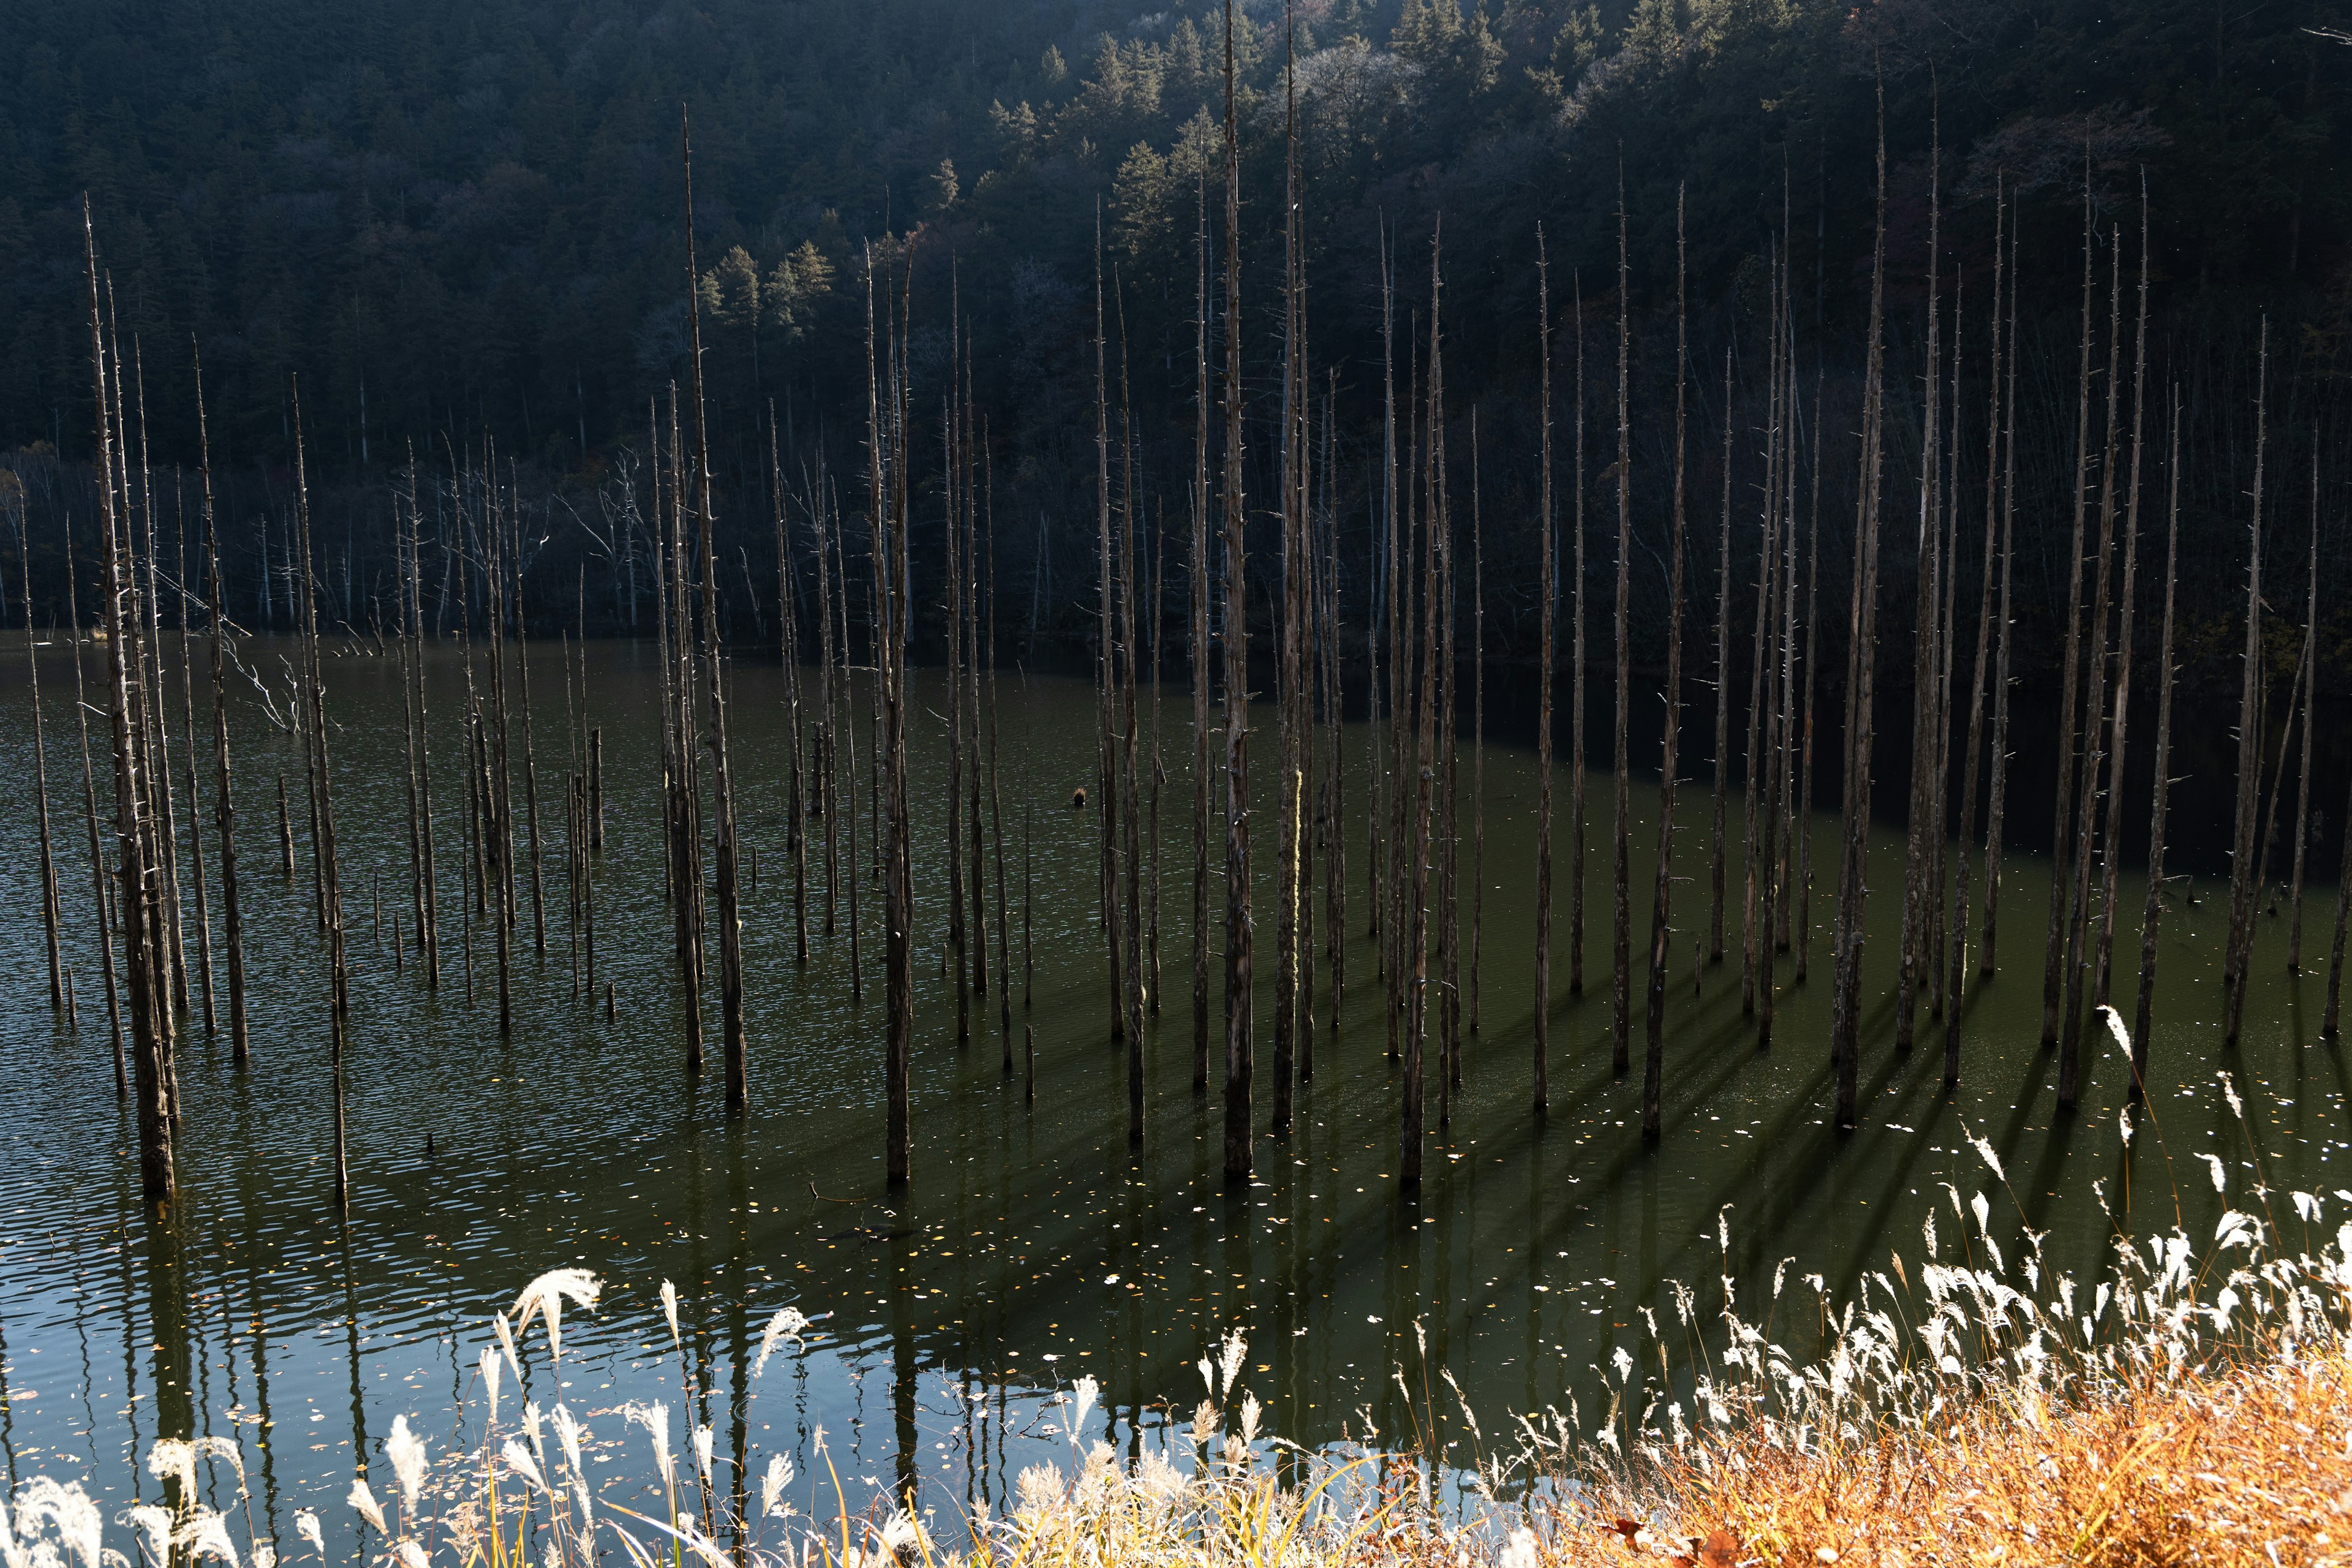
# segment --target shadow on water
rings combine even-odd
[[[1839,1299],[1921,1249],[1930,1213],[1952,1250],[1977,1243],[1967,1198],[1992,1195],[1992,1241],[2011,1257],[2025,1226],[2078,1276],[2103,1265],[2115,1227],[2209,1224],[2219,1203],[2199,1157],[2251,1158],[2213,1081],[2227,1068],[2243,1091],[2273,1189],[2347,1185],[2342,1051],[2313,1037],[2325,973],[2284,974],[2284,918],[2262,920],[2244,1044],[2221,1052],[2214,900],[2177,901],[2166,922],[2149,1103],[2128,1146],[2118,1126],[2126,1070],[2095,1027],[2084,1107],[2062,1118],[2038,1028],[2046,863],[2017,856],[2003,869],[2004,968],[1958,1006],[1963,1083],[1943,1089],[1944,1025],[1925,1020],[1908,1054],[1892,1049],[1900,837],[1874,837],[1861,1126],[1830,1126],[1828,921],[1836,824],[1813,822],[1812,975],[1797,984],[1781,963],[1774,1043],[1761,1051],[1739,1004],[1737,894],[1727,960],[1670,975],[1664,1139],[1639,1136],[1640,1075],[1611,1073],[1607,780],[1595,784],[1585,994],[1552,996],[1551,1113],[1531,1116],[1533,758],[1505,745],[1486,757],[1482,1022],[1418,1202],[1398,1201],[1396,1100],[1360,827],[1349,825],[1346,1000],[1336,1021],[1319,973],[1315,1065],[1287,1138],[1260,1137],[1252,1184],[1224,1187],[1220,1096],[1192,1091],[1187,703],[1166,693],[1160,1005],[1146,1027],[1150,1120],[1139,1149],[1126,1142],[1124,1052],[1108,1038],[1091,816],[1066,805],[1095,766],[1089,686],[1003,675],[1006,820],[1033,825],[1034,998],[1022,1000],[1022,854],[1006,855],[1013,983],[1009,1032],[992,996],[960,1046],[943,958],[944,844],[917,844],[916,1184],[903,1197],[883,1189],[874,886],[863,885],[866,1000],[850,1001],[846,917],[825,936],[822,822],[812,821],[809,961],[795,963],[780,672],[751,662],[735,670],[736,768],[761,874],[744,902],[752,1110],[729,1117],[715,1077],[686,1075],[657,840],[657,679],[645,648],[595,647],[587,716],[604,733],[606,847],[593,864],[598,974],[616,1001],[572,996],[560,826],[549,843],[549,952],[518,943],[516,1032],[499,1037],[490,928],[462,912],[457,773],[436,777],[446,955],[440,989],[355,931],[350,1110],[354,1196],[347,1224],[334,1214],[325,1154],[325,987],[304,885],[280,876],[266,781],[300,766],[292,743],[240,706],[256,1059],[241,1075],[197,1026],[184,1059],[183,1205],[164,1218],[141,1209],[100,1006],[87,877],[68,848],[67,937],[85,999],[76,1036],[31,985],[0,991],[0,1449],[11,1474],[82,1477],[112,1510],[155,1491],[137,1460],[157,1436],[235,1435],[245,1441],[261,1528],[286,1550],[295,1508],[320,1509],[333,1552],[351,1540],[344,1490],[398,1414],[446,1443],[494,1312],[548,1268],[590,1268],[606,1281],[599,1310],[568,1320],[561,1364],[527,1352],[523,1397],[578,1413],[604,1452],[627,1456],[626,1400],[683,1401],[678,1426],[709,1426],[739,1493],[775,1451],[820,1476],[819,1429],[848,1489],[911,1490],[929,1505],[1006,1499],[1024,1466],[1068,1454],[1058,1393],[1097,1380],[1084,1436],[1131,1456],[1206,1393],[1195,1365],[1235,1329],[1248,1339],[1236,1385],[1265,1403],[1265,1429],[1302,1443],[1428,1439],[1460,1464],[1473,1452],[1446,1372],[1495,1441],[1507,1413],[1573,1408],[1590,1431],[1616,1352],[1655,1365],[1645,1308],[1683,1367],[1726,1300],[1801,1358],[1820,1329],[1805,1275]],[[402,887],[407,865],[398,683],[383,660],[351,653],[331,663],[349,885]],[[0,819],[0,960],[30,973],[39,939],[28,812]],[[909,765],[919,825],[939,823],[946,768],[943,727],[924,723]],[[1681,840],[1680,931],[1706,921],[1704,828]],[[22,685],[0,685],[0,766],[27,777]],[[787,1304],[817,1321],[755,1378],[762,1329]],[[2135,983],[2139,888],[2123,878],[2117,1005]],[[1655,780],[1635,781],[1633,863],[1647,864]],[[2333,891],[2315,889],[2305,909],[2305,955],[2324,946]],[[1002,1063],[1035,1030],[1036,1098]],[[1270,984],[1257,1017],[1261,1116],[1271,1063]],[[627,1502],[650,1468],[616,1457],[611,1496]],[[679,1289],[682,1360],[660,1313],[662,1281]],[[2010,1175],[2011,1204],[1969,1139],[1985,1138]],[[871,823],[860,820],[855,876],[870,876]],[[477,974],[468,1007],[458,949],[469,931]],[[919,713],[943,706],[919,672]]]

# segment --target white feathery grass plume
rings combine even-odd
[[[478,1369],[488,1404],[488,1422],[495,1426],[501,1383],[501,1363],[499,1349],[495,1346],[484,1346],[478,1357]]]
[[[593,1310],[601,1292],[601,1282],[592,1271],[579,1268],[561,1268],[546,1272],[531,1282],[517,1300],[512,1310],[513,1319],[526,1329],[533,1315],[544,1318],[550,1344],[551,1362],[560,1359],[561,1317],[562,1303],[567,1298],[583,1310]]]
[[[1633,1366],[1633,1358],[1625,1347],[1620,1345],[1613,1351],[1612,1361],[1617,1370],[1621,1384],[1626,1382]]]
[[[211,1509],[200,1509],[188,1525],[179,1532],[174,1543],[186,1549],[192,1560],[208,1555],[223,1561],[236,1568],[238,1558],[223,1516]]]
[[[1976,1134],[1969,1134],[1969,1141],[1976,1151],[1993,1173],[1997,1180],[2006,1181],[2005,1172],[1996,1152],[1989,1141]]]
[[[2321,1201],[2317,1195],[2307,1192],[2297,1191],[2291,1194],[2292,1202],[2299,1218],[2306,1225],[2317,1220],[2321,1206]]]
[[[128,1510],[128,1518],[142,1536],[150,1556],[158,1568],[163,1568],[170,1563],[173,1530],[171,1515],[164,1508],[153,1505],[137,1505]]]
[[[413,1539],[401,1541],[394,1549],[394,1556],[403,1568],[429,1568],[429,1560],[424,1547]]]
[[[1203,1379],[1209,1397],[1213,1400],[1218,1392],[1215,1363],[1205,1354],[1196,1364],[1197,1369]]]
[[[63,1545],[88,1568],[101,1568],[103,1519],[97,1504],[89,1498],[79,1482],[63,1484],[43,1476],[26,1483],[17,1495],[17,1527],[29,1541],[42,1521],[54,1527]],[[7,1534],[7,1517],[4,1500],[0,1500],[0,1537]]]
[[[1258,1433],[1264,1408],[1254,1394],[1245,1393],[1241,1405],[1241,1436],[1244,1447],[1254,1445]]]
[[[583,1471],[581,1450],[585,1430],[573,1417],[566,1405],[559,1401],[549,1422],[554,1428],[568,1468],[576,1477]]]
[[[1938,1247],[1934,1213],[1931,1207],[1926,1214],[1923,1225],[1923,1237],[1927,1257],[1930,1259],[1937,1258]]]
[[[0,1568],[27,1568],[29,1554],[18,1543],[17,1538],[12,1527],[5,1491],[0,1491]]]
[[[543,1417],[535,1402],[527,1402],[522,1414],[523,1427],[534,1455],[539,1460],[542,1468],[546,1468],[546,1458],[542,1434]]]
[[[240,1447],[232,1439],[216,1436],[203,1436],[193,1440],[192,1447],[197,1458],[209,1458],[227,1462],[236,1471],[241,1487],[246,1484],[246,1472]]]
[[[2125,1058],[2129,1060],[2133,1053],[2132,1042],[2127,1030],[2117,1010],[2111,1005],[2102,1005],[2097,1010],[2105,1015],[2108,1031]]]
[[[2242,1101],[2235,1087],[2231,1075],[2225,1071],[2217,1075],[2226,1099],[2234,1115],[2241,1121],[2244,1121],[2244,1110]]]
[[[278,1568],[278,1553],[275,1547],[267,1542],[256,1542],[253,1547],[253,1562],[256,1568]]]
[[[1990,1205],[1984,1194],[1980,1192],[1971,1195],[1970,1205],[1980,1233],[1989,1238],[1989,1225]]]
[[[793,1464],[789,1455],[779,1451],[772,1456],[761,1479],[761,1511],[762,1517],[788,1518],[792,1510],[791,1505],[782,1501],[782,1494],[794,1478]]]
[[[675,1487],[674,1460],[668,1447],[668,1411],[666,1404],[630,1402],[621,1406],[619,1413],[627,1422],[643,1426],[647,1432],[654,1447],[657,1465],[666,1487]]]
[[[298,1536],[310,1543],[324,1561],[323,1536],[320,1518],[315,1510],[300,1509],[296,1510],[294,1518]]]
[[[2210,1152],[2204,1152],[2200,1155],[2209,1165],[2214,1188],[2217,1193],[2226,1193],[2227,1182],[2226,1172],[2222,1161],[2217,1156]]]
[[[711,1480],[714,1439],[712,1429],[708,1424],[693,1428],[692,1441],[698,1475],[707,1486]]]
[[[175,1480],[180,1484],[183,1509],[192,1505],[196,1488],[194,1447],[184,1439],[165,1438],[157,1440],[150,1447],[146,1462],[149,1473],[160,1480]]]
[[[785,1307],[773,1315],[763,1331],[753,1372],[754,1378],[759,1377],[777,1344],[789,1339],[798,1350],[803,1344],[802,1333],[811,1321],[796,1307]]]
[[[495,1312],[490,1315],[490,1326],[498,1331],[499,1349],[507,1352],[507,1364],[514,1368],[515,1381],[522,1381],[522,1347],[515,1343],[514,1325],[507,1321],[505,1312]]]
[[[1513,1529],[1496,1561],[1496,1568],[1538,1568],[1541,1561],[1535,1536],[1528,1527],[1521,1525]]]
[[[1066,1432],[1073,1448],[1081,1447],[1083,1431],[1089,1413],[1098,1395],[1099,1386],[1097,1379],[1089,1375],[1079,1378],[1074,1386],[1069,1401],[1072,1411],[1066,1423]]]
[[[677,1310],[677,1294],[674,1283],[665,1278],[660,1288],[660,1297],[667,1324],[673,1339],[674,1348],[683,1348]]]
[[[396,1416],[384,1446],[384,1453],[393,1468],[401,1492],[404,1512],[413,1515],[426,1468],[425,1445],[412,1431],[404,1414]]]
[[[503,1446],[502,1456],[511,1469],[551,1497],[552,1491],[530,1451],[515,1439],[509,1439]]]
[[[2120,1141],[2127,1147],[2136,1132],[2132,1121],[2129,1105],[2118,1108],[2118,1125]]]
[[[1233,1329],[1223,1336],[1220,1363],[1224,1392],[1229,1395],[1233,1388],[1234,1380],[1242,1367],[1246,1352],[1246,1338],[1240,1329]]]
[[[348,1505],[359,1511],[380,1533],[389,1534],[381,1505],[373,1495],[365,1479],[355,1479],[346,1500]]]

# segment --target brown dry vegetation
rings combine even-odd
[[[2060,1409],[2032,1394],[1983,1398],[1927,1428],[1891,1427],[1864,1441],[1801,1454],[1738,1434],[1679,1456],[1644,1485],[1602,1480],[1587,1513],[1557,1510],[1538,1521],[1533,1562],[1564,1564],[1622,1563],[1675,1555],[1711,1563],[1882,1565],[1906,1568],[1948,1563],[2291,1564],[2352,1561],[2352,1354],[2342,1342],[2326,1351],[2189,1373],[2170,1384],[2153,1378],[2095,1406]],[[1651,1523],[1631,1534],[1614,1523],[1639,1518]]]

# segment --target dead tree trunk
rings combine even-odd
[[[2174,391],[2167,460],[2168,491],[2165,608],[2158,658],[2158,702],[2147,884],[2144,907],[2139,977],[2132,1037],[2132,1099],[2144,1098],[2157,977],[2158,947],[2164,881],[2164,847],[2168,807],[2171,704],[2174,682],[2173,648],[2175,594],[2178,561],[2179,476],[2179,395]],[[2327,1006],[2322,1037],[2334,1037],[2336,1001],[2341,973],[2347,900],[2352,900],[2352,837],[2347,837],[2347,861],[2339,889]]]
[[[2264,317],[2261,333],[2256,405],[2256,433],[2242,688],[2229,922],[2223,962],[2225,1005],[2224,1045],[2234,1046],[2240,1032],[2252,931],[2255,849],[2254,833],[2262,752],[2259,715],[2262,680],[2260,645],[2263,484],[2266,434],[2267,321]]]
[[[1241,352],[1238,127],[1234,44],[1234,0],[1224,0],[1224,161],[1225,207],[1223,321],[1225,344],[1223,536],[1225,606],[1223,651],[1225,708],[1226,841],[1224,957],[1225,1062],[1223,1173],[1229,1186],[1247,1182],[1252,1167],[1253,989],[1251,970],[1249,819],[1247,741],[1248,658],[1242,429],[1244,400]]]
[[[1548,1050],[1553,889],[1551,831],[1552,820],[1556,583],[1557,559],[1552,496],[1551,361],[1548,259],[1539,223],[1538,232],[1540,465],[1538,479],[1538,513],[1540,568],[1537,842],[1537,890],[1533,1023],[1532,1100],[1538,1119],[1549,1110]]]
[[[1668,626],[1656,871],[1651,924],[1642,1120],[1643,1137],[1653,1142],[1661,1136],[1664,1016],[1670,954],[1670,899],[1680,710],[1682,605],[1685,542],[1686,383],[1687,361],[1684,192],[1677,189],[1677,290],[1675,479],[1670,523]],[[1730,425],[1730,353],[1727,350],[1726,424]]]

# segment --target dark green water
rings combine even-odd
[[[2323,972],[2285,976],[2284,917],[2263,921],[2242,1045],[2219,1046],[2218,949],[2225,912],[2206,879],[2167,924],[2154,1047],[2154,1135],[2118,1137],[2125,1072],[2103,1031],[2079,1114],[2053,1110],[2055,1058],[2038,1047],[2046,862],[2012,856],[2004,871],[2002,973],[1970,993],[1962,1016],[1965,1084],[1939,1089],[1944,1033],[1923,1018],[1917,1048],[1891,1048],[1894,925],[1902,843],[1882,832],[1874,843],[1863,1127],[1827,1127],[1827,936],[1836,829],[1814,824],[1813,982],[1790,986],[1770,1050],[1739,1016],[1736,853],[1731,957],[1694,976],[1694,934],[1704,929],[1708,774],[1683,792],[1664,1141],[1638,1135],[1639,1069],[1618,1079],[1608,1068],[1609,787],[1593,777],[1586,989],[1566,994],[1566,768],[1551,1059],[1553,1114],[1529,1115],[1534,758],[1510,747],[1486,755],[1482,1029],[1449,1128],[1433,1119],[1428,1180],[1416,1205],[1396,1183],[1397,1079],[1363,936],[1363,734],[1348,740],[1350,896],[1348,1004],[1336,1033],[1319,1032],[1296,1131],[1258,1143],[1258,1181],[1228,1194],[1219,1175],[1222,1103],[1190,1088],[1190,704],[1166,692],[1161,1008],[1150,1033],[1150,1129],[1139,1152],[1126,1138],[1124,1054],[1107,1040],[1092,816],[1067,807],[1094,764],[1091,689],[1005,671],[1002,738],[1013,930],[1014,1045],[1034,1025],[1034,1106],[1004,1074],[995,997],[960,1047],[943,931],[944,706],[936,677],[918,675],[913,798],[919,803],[915,1184],[885,1192],[877,898],[866,896],[867,1001],[849,1000],[846,931],[795,963],[785,856],[781,674],[749,664],[735,672],[733,740],[746,839],[761,876],[745,902],[752,1109],[730,1117],[710,1073],[687,1076],[678,1025],[656,826],[653,668],[626,644],[593,649],[589,718],[604,728],[609,817],[597,875],[599,976],[616,986],[618,1017],[573,999],[563,921],[560,805],[566,721],[553,649],[533,650],[550,951],[532,955],[523,892],[516,1026],[497,1032],[491,942],[475,928],[476,1004],[468,1007],[459,957],[453,658],[436,664],[446,973],[438,994],[398,973],[370,917],[405,903],[400,707],[394,668],[344,648],[329,665],[354,968],[348,1222],[331,1204],[322,953],[306,887],[278,871],[274,780],[299,791],[292,743],[236,699],[255,1031],[251,1069],[198,1026],[184,1048],[183,1204],[162,1220],[142,1212],[129,1121],[113,1092],[82,832],[68,653],[42,656],[68,938],[81,1003],[80,1030],[51,1016],[42,973],[24,656],[12,650],[0,676],[0,758],[15,787],[0,826],[0,1453],[11,1478],[84,1478],[111,1512],[160,1485],[132,1463],[156,1436],[234,1432],[247,1440],[265,1527],[291,1542],[291,1510],[319,1507],[332,1542],[356,1453],[374,1454],[396,1414],[446,1443],[493,1311],[542,1269],[584,1266],[604,1278],[594,1314],[572,1314],[551,1387],[542,1363],[531,1396],[606,1415],[624,1399],[677,1395],[657,1290],[675,1280],[720,1455],[787,1448],[805,1477],[820,1426],[852,1487],[918,1481],[931,1502],[1002,1494],[1023,1464],[1058,1446],[1055,1390],[1091,1374],[1101,1382],[1096,1422],[1121,1447],[1200,1397],[1193,1363],[1226,1329],[1249,1338],[1244,1385],[1269,1405],[1268,1427],[1308,1446],[1415,1432],[1391,1370],[1422,1379],[1417,1322],[1493,1436],[1512,1414],[1578,1400],[1590,1426],[1600,1377],[1620,1345],[1651,1359],[1641,1308],[1670,1325],[1671,1281],[1716,1289],[1721,1215],[1744,1309],[1760,1314],[1775,1265],[1825,1275],[1834,1295],[1891,1251],[1917,1256],[1921,1221],[1991,1182],[1968,1135],[1988,1138],[2008,1169],[2000,1225],[2050,1232],[2049,1256],[2078,1275],[2102,1268],[2114,1226],[2195,1228],[2217,1202],[2200,1153],[2252,1158],[2214,1075],[2243,1087],[2273,1188],[2333,1188],[2347,1094],[2343,1056],[2316,1039],[2332,886],[2307,896],[2305,949]],[[761,1325],[781,1306],[819,1318],[806,1353],[748,1382]],[[1636,780],[1636,953],[1648,928],[1654,777]],[[1023,823],[1034,823],[1034,1000],[1020,996]],[[2118,1003],[2128,1014],[2142,884],[2126,877]],[[1262,981],[1272,967],[1270,809],[1259,814]],[[1774,1336],[1810,1342],[1811,1291],[1784,1299]],[[1261,1124],[1271,1029],[1260,1019]],[[1467,1429],[1449,1425],[1450,1458],[1471,1454]]]

